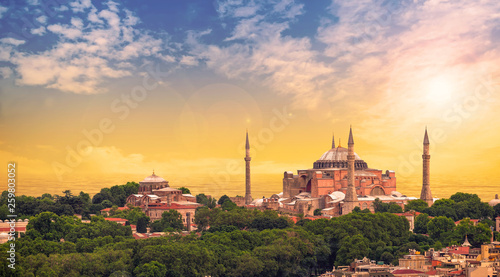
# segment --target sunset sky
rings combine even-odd
[[[5,168],[0,180],[5,184],[8,161],[18,163],[18,192],[25,194],[59,193],[66,189],[95,193],[102,187],[142,180],[154,170],[174,187],[185,186],[194,188],[194,193],[207,192],[215,195],[244,193],[244,145],[246,128],[250,137],[255,197],[281,191],[281,178],[284,170],[308,169],[331,145],[332,133],[344,145],[352,124],[357,154],[372,168],[396,170],[398,190],[411,196],[419,196],[422,165],[421,156],[424,131],[427,125],[431,142],[431,187],[436,197],[447,197],[457,191],[478,193],[486,202],[500,191],[500,2],[496,0],[468,1],[415,0],[411,1],[300,1],[286,0],[264,1],[179,1],[48,1],[0,1],[0,159]]]

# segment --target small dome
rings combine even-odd
[[[154,174],[154,171],[152,175],[147,177],[142,181],[140,182],[147,183],[155,183],[166,182],[166,180]]]
[[[339,191],[335,191],[328,195],[334,200],[341,200],[345,199],[345,194],[343,192]]]
[[[490,201],[489,201],[488,205],[489,203],[489,206],[493,207],[499,204],[500,204],[500,199],[498,198],[498,194],[496,194],[495,197],[496,198]]]

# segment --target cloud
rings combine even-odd
[[[77,13],[79,12],[83,12],[87,9],[91,8],[93,6],[90,0],[78,0],[74,2],[72,2],[69,4],[73,12]]]
[[[182,57],[179,63],[183,65],[194,66],[198,64],[198,62],[195,57],[191,56],[182,56]]]
[[[15,46],[18,46],[24,44],[25,42],[24,40],[20,40],[8,37],[9,38],[4,38],[0,39],[0,61],[3,61],[10,62],[12,54],[15,50],[14,51]]]
[[[31,29],[30,32],[35,35],[42,35],[46,33],[46,28],[44,26],[40,26],[40,27],[35,29]]]
[[[55,25],[50,25],[46,28],[50,31],[56,34],[60,34],[69,39],[75,39],[81,37],[82,33],[80,29],[76,28],[67,27],[62,25],[54,24]]]
[[[0,19],[3,18],[3,14],[8,11],[8,8],[6,7],[0,6]]]
[[[425,126],[432,117],[433,124],[443,124],[447,130],[451,127],[441,115],[455,105],[461,105],[464,98],[470,96],[478,86],[480,79],[490,76],[500,76],[500,71],[496,65],[500,62],[500,53],[494,42],[499,36],[494,34],[500,19],[497,15],[500,10],[500,3],[493,1],[472,2],[468,1],[404,1],[397,5],[390,4],[386,1],[335,1],[330,13],[339,20],[324,19],[317,33],[317,39],[326,45],[323,54],[332,60],[331,66],[339,69],[331,87],[334,94],[328,99],[332,104],[342,92],[343,106],[364,111],[358,115],[350,114],[355,122],[360,122],[374,140],[385,137],[388,133],[382,134],[383,130],[373,131],[373,126],[390,126],[401,135],[406,132],[411,133],[415,125]],[[441,84],[440,89],[429,89],[438,80]],[[440,102],[445,92],[450,94],[449,100]],[[487,110],[492,104],[484,102],[482,109]]]
[[[0,39],[0,43],[4,44],[8,44],[16,46],[18,46],[25,43],[25,41],[24,40],[20,40],[8,37],[9,38],[4,38]]]
[[[192,49],[192,54],[205,61],[207,67],[219,73],[228,78],[243,79],[262,83],[278,93],[292,96],[297,104],[313,107],[322,96],[321,86],[328,75],[332,74],[334,70],[321,61],[319,53],[313,50],[310,38],[296,38],[283,35],[284,31],[289,29],[294,17],[302,13],[303,4],[295,4],[291,1],[279,1],[271,4],[271,13],[261,14],[260,10],[267,10],[268,6],[262,4],[258,5],[251,1],[221,1],[217,10],[222,18],[233,17],[239,20],[231,32],[231,36],[226,38],[227,46],[223,46],[212,44],[206,46],[203,42],[203,36],[210,34],[206,32],[191,32],[188,36],[187,42]],[[253,9],[251,13],[246,9],[244,14],[241,9],[248,8],[249,4]]]
[[[0,67],[0,74],[4,80],[5,79],[10,78],[10,77],[12,74],[13,73],[11,69],[7,67]]]
[[[41,24],[46,24],[47,22],[48,17],[44,15],[40,16],[35,19]]]
[[[61,23],[54,23],[45,28],[41,26],[30,31],[34,34],[43,35],[47,30],[59,37],[56,43],[47,50],[33,53],[16,49],[9,45],[17,46],[24,42],[9,38],[0,39],[0,59],[7,60],[14,64],[19,77],[15,82],[19,85],[30,85],[56,89],[67,92],[86,94],[90,94],[106,92],[105,84],[108,80],[131,76],[136,69],[130,64],[140,58],[151,57],[162,58],[164,41],[155,38],[147,32],[134,29],[139,21],[131,12],[125,9],[120,12],[118,3],[108,2],[108,9],[98,10],[88,1],[77,1],[70,4],[72,11],[79,15],[71,17],[69,24]]]

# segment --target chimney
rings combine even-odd
[[[187,212],[186,215],[187,231],[190,232],[191,230],[191,213],[189,212]]]

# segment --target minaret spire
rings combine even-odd
[[[352,132],[352,125],[350,128],[350,132],[349,136],[348,145],[350,144],[354,145],[354,142]]]
[[[354,142],[352,132],[352,128],[351,126],[350,131],[348,145],[348,153],[347,157],[348,165],[348,171],[347,178],[348,184],[343,207],[342,214],[347,214],[351,212],[355,207],[359,205],[359,204],[355,187],[355,167]]]
[[[428,145],[430,144],[429,141],[427,129],[427,126],[425,129],[424,141],[423,143],[424,145]]]
[[[248,134],[248,129],[246,132],[246,144],[245,149],[248,150],[250,149]],[[247,153],[247,157],[249,154],[250,153]]]
[[[334,133],[332,133],[332,149],[337,148],[335,146],[335,142]]]
[[[246,176],[245,183],[246,187],[245,196],[245,204],[247,205],[251,204],[252,200],[251,193],[250,171],[250,163],[251,159],[250,154],[250,147],[248,135],[248,129],[246,132],[246,144],[245,149],[246,155],[244,159],[245,160],[246,170]]]
[[[423,161],[423,174],[422,187],[420,199],[421,199],[428,203],[429,207],[433,204],[433,199],[430,187],[430,152],[429,148],[430,144],[426,127],[423,144],[423,153],[422,157]]]

